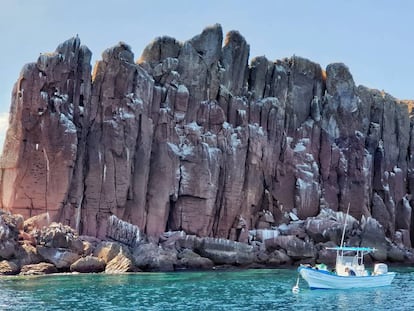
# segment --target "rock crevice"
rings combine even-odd
[[[204,29],[202,33],[183,43],[169,37],[158,37],[146,47],[136,64],[130,47],[122,42],[104,52],[91,74],[91,52],[75,37],[61,44],[54,53],[42,54],[36,62],[25,66],[13,90],[10,120],[1,162],[1,208],[29,217],[48,212],[51,218],[77,229],[82,234],[104,237],[108,230],[108,218],[113,216],[139,227],[147,236],[157,238],[164,232],[183,230],[188,234],[247,242],[247,230],[266,229],[286,223],[293,217],[303,220],[318,215],[323,207],[342,212],[350,205],[351,214],[358,219],[374,217],[392,240],[399,230],[413,234],[412,220],[413,150],[413,127],[409,111],[413,102],[399,100],[383,92],[356,85],[348,68],[342,63],[329,64],[324,71],[318,64],[297,56],[272,62],[263,56],[253,58],[249,66],[249,45],[240,33],[232,31],[223,39],[222,27],[217,24]]]

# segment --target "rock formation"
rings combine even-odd
[[[250,230],[261,230],[318,215],[323,207],[342,212],[350,205],[350,214],[358,220],[375,219],[388,238],[410,245],[413,237],[412,196],[414,189],[414,129],[409,110],[411,102],[399,100],[383,92],[356,85],[348,68],[341,63],[329,64],[325,71],[316,63],[300,57],[271,61],[263,56],[252,59],[249,66],[249,46],[240,33],[232,31],[223,39],[221,25],[213,25],[185,43],[169,37],[157,38],[147,46],[137,62],[129,46],[123,42],[106,50],[91,74],[91,52],[75,37],[61,44],[54,53],[42,54],[37,61],[24,67],[13,91],[10,120],[1,163],[1,207],[26,218],[47,212],[51,219],[75,228],[79,233],[102,238],[107,234],[109,217],[114,216],[137,227],[134,238],[142,233],[156,240],[165,231],[182,231],[190,235],[247,242]],[[316,220],[298,229],[322,243],[337,236],[337,229],[324,222],[329,231],[314,232],[318,225]],[[275,245],[283,246],[291,258],[297,256],[289,241],[275,236]],[[271,258],[275,262],[288,260],[277,248]],[[317,251],[304,245],[301,251],[310,255]],[[136,250],[134,260],[146,261]]]
[[[56,223],[29,230],[19,225],[23,217],[6,213],[0,215],[0,233],[11,232],[18,233],[0,241],[0,275],[33,275],[63,272],[88,273],[93,272],[118,273],[150,271],[206,270],[234,267],[277,267],[293,265],[300,263],[324,263],[333,266],[335,259],[335,252],[329,251],[325,248],[335,246],[341,238],[345,213],[323,209],[316,217],[309,217],[306,221],[298,220],[269,229],[257,229],[248,231],[248,244],[221,238],[201,237],[187,234],[183,231],[167,232],[163,233],[158,241],[150,241],[154,239],[141,234],[138,243],[135,238],[130,240],[135,241],[133,245],[124,243],[124,235],[115,235],[102,240],[93,237],[79,236],[70,227]],[[371,217],[362,217],[361,222],[348,215],[345,239],[346,245],[374,246],[377,250],[366,261],[375,260],[413,265],[414,255],[409,245],[405,245],[407,237],[402,233],[394,237],[394,242],[387,238],[380,223]],[[137,233],[134,227],[118,219],[110,219],[113,232],[124,232]],[[27,223],[35,223],[28,218]]]

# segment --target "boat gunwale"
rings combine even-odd
[[[311,267],[301,266],[297,269],[299,273],[306,282],[311,290],[317,289],[338,290],[381,287],[390,285],[396,276],[396,272],[388,272],[383,274],[364,276],[344,276],[335,274],[329,271],[318,270]]]
[[[356,275],[352,275],[346,276],[338,275],[332,272],[325,270],[321,270],[310,267],[303,266],[299,266],[297,270],[300,273],[301,270],[305,270],[312,271],[312,273],[318,273],[328,275],[334,277],[349,279],[359,279],[374,278],[372,279],[378,278],[382,276],[385,276],[396,275],[396,272],[389,272],[381,274],[373,275],[360,276]]]

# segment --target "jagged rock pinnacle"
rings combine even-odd
[[[249,45],[238,31],[229,32],[223,41],[222,27],[216,24],[205,29],[202,33],[183,43],[166,36],[157,38],[147,46],[136,63],[131,49],[125,42],[106,50],[91,75],[91,52],[81,44],[78,36],[61,44],[53,54],[41,54],[37,62],[25,66],[13,90],[10,127],[7,134],[2,160],[1,207],[26,216],[32,216],[47,211],[53,219],[70,225],[84,234],[105,236],[108,217],[112,215],[138,226],[147,236],[157,236],[167,230],[180,230],[201,236],[222,237],[240,241],[247,239],[243,229],[267,228],[287,221],[290,212],[302,219],[319,214],[321,204],[334,210],[342,210],[350,204],[353,217],[372,216],[378,220],[391,238],[398,229],[412,231],[411,220],[401,221],[401,217],[412,219],[409,212],[413,187],[413,131],[408,111],[408,102],[398,100],[387,94],[361,86],[357,87],[348,68],[343,64],[330,64],[324,72],[318,64],[298,56],[272,62],[263,56],[255,58],[248,65]],[[263,220],[263,210],[272,216],[272,221]],[[238,227],[240,218],[244,220],[244,228]]]

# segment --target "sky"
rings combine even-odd
[[[59,44],[78,34],[82,43],[93,52],[93,63],[101,58],[102,51],[122,41],[130,45],[137,60],[147,44],[159,36],[168,35],[180,41],[185,41],[200,33],[206,26],[221,23],[224,33],[237,29],[250,45],[250,58],[263,55],[272,61],[294,55],[304,57],[318,63],[324,68],[330,63],[343,62],[349,67],[356,83],[382,90],[400,99],[414,99],[414,5],[414,1],[408,0],[255,0],[177,0],[173,1],[143,0],[0,0],[0,147],[6,130],[13,85],[17,79],[24,64],[36,61],[40,53],[53,52]]]

